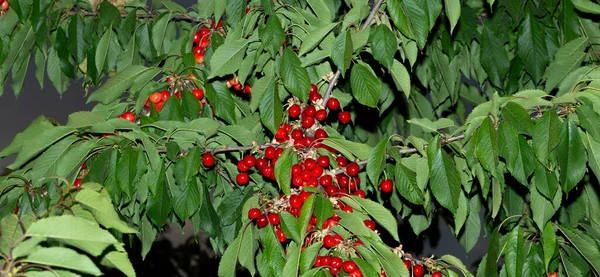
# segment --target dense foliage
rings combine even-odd
[[[125,241],[140,240],[144,257],[167,222],[183,225],[189,219],[197,232],[207,233],[214,250],[223,254],[218,276],[234,276],[238,264],[256,276],[473,276],[457,258],[450,256],[416,258],[404,252],[397,222],[410,226],[416,235],[429,228],[434,217],[442,216],[465,249],[472,249],[484,230],[490,237],[488,252],[477,269],[476,276],[600,276],[600,135],[599,4],[588,0],[277,0],[201,0],[189,10],[171,1],[156,1],[148,8],[145,1],[1,0],[0,25],[0,84],[20,96],[30,63],[41,86],[46,76],[61,95],[74,79],[81,83],[94,109],[71,114],[66,125],[41,116],[0,152],[0,157],[17,155],[6,176],[0,177],[0,276],[57,276],[99,275],[108,268],[116,268],[128,276],[136,276],[127,254]]]

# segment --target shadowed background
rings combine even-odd
[[[24,93],[17,99],[8,85],[0,99],[0,149],[6,147],[12,140],[16,134],[24,130],[34,119],[40,115],[52,118],[62,124],[66,124],[68,114],[78,111],[91,109],[94,104],[86,104],[85,91],[82,87],[80,82],[71,82],[67,91],[61,97],[47,78],[42,89],[34,75],[35,66],[32,61],[29,67],[24,86]],[[136,270],[139,276],[216,276],[218,261],[204,235],[194,238],[191,226],[187,226],[182,230],[178,225],[173,225],[157,238],[145,261],[141,261],[140,248],[136,239],[132,240],[133,251],[129,251]],[[437,218],[433,222],[431,227],[417,238],[408,224],[404,225],[400,221],[400,237],[406,251],[418,257],[434,255],[439,256],[446,254],[453,254],[463,261],[472,272],[476,269],[474,264],[487,252],[487,239],[483,237],[486,233],[482,230],[482,237],[475,247],[467,254],[442,218]],[[0,172],[14,160],[14,155],[4,159],[0,159]],[[193,0],[179,0],[175,1],[185,7],[189,7],[197,2]]]

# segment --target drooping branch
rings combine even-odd
[[[87,11],[81,10],[83,11],[67,11],[64,13],[68,16],[72,16],[79,15],[83,17],[96,17],[100,16],[100,13],[95,11]],[[198,23],[203,22],[203,20],[186,15],[176,15],[171,18],[175,20],[185,21],[193,23]],[[136,14],[136,19],[153,19],[159,16],[159,14],[153,13],[147,14]],[[126,12],[121,13],[121,17],[125,18],[130,14]]]
[[[370,26],[375,16],[379,10],[383,2],[383,0],[378,0],[374,5],[370,13],[366,19],[361,27],[361,30],[363,30]],[[329,85],[323,97],[323,103],[327,103],[336,84],[341,75],[341,71],[338,69],[330,81]]]

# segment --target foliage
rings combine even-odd
[[[479,266],[476,276],[538,276],[557,271],[560,276],[600,276],[600,204],[597,177],[600,173],[600,73],[598,61],[600,5],[588,0],[545,1],[419,0],[386,1],[350,0],[201,0],[189,10],[171,1],[157,1],[150,10],[143,1],[84,1],[14,0],[0,20],[0,95],[10,79],[13,92],[19,96],[32,57],[40,86],[46,75],[61,95],[73,79],[82,82],[94,109],[72,114],[65,126],[41,116],[0,152],[0,157],[17,155],[8,175],[0,177],[0,272],[9,276],[24,272],[32,276],[100,275],[103,268],[116,268],[128,276],[135,275],[122,242],[139,238],[144,257],[167,221],[182,225],[187,220],[210,237],[213,248],[223,254],[218,275],[234,276],[238,263],[256,276],[329,276],[338,272],[323,266],[323,257],[337,256],[354,261],[363,275],[418,276],[416,267],[424,265],[429,274],[439,271],[446,276],[471,276],[461,261],[451,256],[417,259],[402,251],[397,222],[400,218],[418,234],[429,228],[434,216],[442,215],[466,251],[472,249],[484,230],[490,237],[489,251]],[[295,181],[294,164],[305,170],[321,156],[329,159],[318,175]],[[379,183],[393,179],[393,191],[384,192]],[[246,215],[255,207],[264,218],[249,219]],[[265,214],[277,214],[278,224],[269,225]],[[400,259],[412,264],[414,272],[407,271]],[[340,107],[328,103],[337,98]],[[356,178],[353,167],[361,167]]]

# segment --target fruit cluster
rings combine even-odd
[[[0,8],[1,8],[0,12],[0,16],[4,16],[9,9],[9,1],[7,0],[0,0]]]
[[[226,83],[227,87],[231,89],[232,87],[235,91],[240,92],[244,93],[242,94],[250,95],[251,93],[251,86],[247,83],[242,86],[242,84],[241,84],[238,76],[235,76],[230,79],[226,81]]]
[[[210,38],[214,30],[223,30],[222,20],[215,25],[214,19],[210,21],[210,26],[202,26],[194,35],[193,42],[193,46],[192,50],[197,64],[204,64],[204,55],[206,50],[210,45]]]

